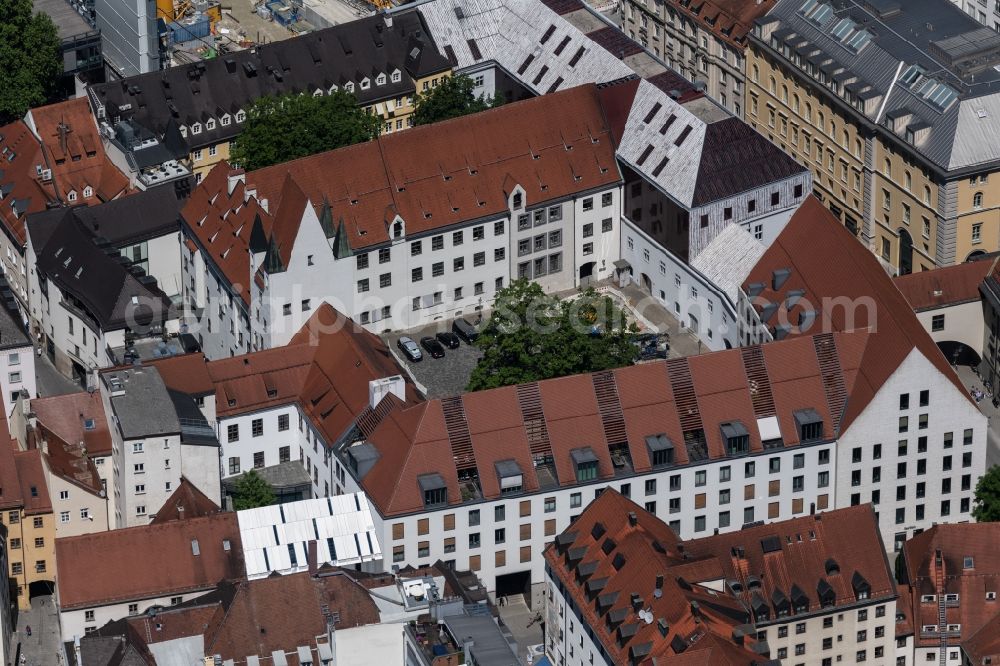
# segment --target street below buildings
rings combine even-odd
[[[44,353],[40,356],[36,354],[35,359],[35,372],[38,397],[46,397],[77,392],[83,390],[80,386],[60,373]]]
[[[22,657],[21,666],[59,666],[65,663],[62,646],[60,625],[54,597],[50,595],[40,595],[31,600],[31,609],[20,611],[15,635],[12,642],[14,646],[12,652],[16,653],[19,644]],[[31,630],[31,636],[26,632],[29,626]]]

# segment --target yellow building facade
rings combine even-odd
[[[55,542],[56,535],[51,503],[46,485],[40,450],[3,453],[0,464],[10,464],[17,477],[5,482],[0,509],[0,521],[8,530],[8,548],[9,578],[15,581],[18,607],[23,610],[29,609],[31,596],[42,594],[53,594],[56,577]]]

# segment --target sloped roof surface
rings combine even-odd
[[[894,283],[915,311],[927,310],[980,300],[980,286],[997,264],[994,256],[951,266],[942,267],[927,271],[922,271],[896,277]]]
[[[822,331],[871,330],[871,336],[853,388],[849,392],[841,428],[846,430],[911,351],[917,349],[969,400],[968,392],[877,259],[813,196],[808,196],[744,282],[743,289],[749,293],[750,284],[762,285],[763,289],[753,303],[758,312],[767,304],[778,305],[773,321],[787,321],[794,325],[789,335],[810,335]],[[800,313],[815,312],[815,318],[807,330],[799,330]],[[778,290],[773,289],[774,273],[784,269],[791,271]],[[802,289],[802,297],[788,310],[788,294]],[[855,307],[842,307],[845,301]]]
[[[219,512],[221,508],[186,478],[182,476],[177,487],[166,500],[153,519],[150,524],[158,524],[175,520],[185,520],[214,514]]]

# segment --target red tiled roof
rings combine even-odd
[[[243,181],[234,178],[230,188],[230,166],[223,160],[213,168],[199,186],[195,188],[182,211],[182,217],[186,220],[185,233],[185,243],[189,249],[193,243],[200,246],[210,260],[225,276],[246,304],[250,303],[249,283],[251,278],[250,254],[251,236],[258,219],[264,234],[269,233],[271,218],[260,206],[256,200],[247,196]]]
[[[995,258],[977,260],[951,266],[899,276],[894,279],[894,283],[916,312],[969,302],[976,302],[980,300],[979,287],[990,273],[996,262]]]
[[[184,520],[211,515],[220,512],[221,508],[195,486],[182,476],[177,487],[164,503],[150,524],[158,524],[176,520]]]
[[[685,430],[703,429],[707,457],[725,457],[720,424],[740,420],[750,434],[750,451],[763,451],[757,420],[752,397],[741,349],[715,352],[677,361],[648,363],[619,369],[610,373],[622,413],[626,442],[617,442],[605,431],[594,383],[605,376],[600,373],[573,376],[537,382],[537,391],[558,480],[563,487],[577,483],[570,452],[589,445],[599,462],[598,478],[611,478],[615,473],[609,448],[617,444],[626,444],[634,471],[641,473],[651,470],[645,437],[664,433],[674,445],[675,464],[688,464],[690,455],[685,446]],[[361,483],[384,516],[422,510],[423,504],[417,477],[437,472],[446,480],[452,504],[463,500],[441,399],[411,406],[401,406],[389,413],[367,439],[381,457]],[[464,410],[482,493],[489,498],[500,496],[494,463],[512,458],[518,462],[527,491],[540,487],[516,387],[511,386],[454,397]],[[814,408],[824,422],[824,438],[833,439],[837,415],[832,413],[823,388],[823,379],[813,339],[804,337],[758,347],[774,402],[774,410],[785,447],[800,444],[794,412]],[[838,356],[845,385],[850,389],[859,371],[869,333],[834,334],[832,351]],[[673,393],[671,373],[681,373],[687,364],[692,379],[696,426],[683,427],[678,415],[681,399]]]
[[[858,601],[853,582],[858,573],[870,587],[869,599],[876,601],[896,598],[896,589],[892,570],[888,562],[871,505],[860,505],[757,526],[685,542],[685,550],[692,558],[715,557],[721,565],[726,579],[740,581],[744,590],[741,597],[746,604],[751,604],[752,591],[748,589],[748,576],[756,576],[761,583],[760,596],[770,603],[777,590],[791,601],[793,586],[797,586],[808,598],[808,612],[818,611],[822,607],[817,589],[821,581],[826,581],[835,595],[834,605],[853,605]],[[734,549],[741,549],[745,557],[738,559],[732,556]],[[831,559],[838,567],[832,574],[827,568]],[[771,607],[771,617],[775,618],[775,610]]]
[[[763,16],[776,4],[777,0],[706,0],[700,3],[692,3],[681,0],[667,0],[681,16],[691,17],[705,29],[710,31],[724,41],[742,48],[746,42],[746,37],[752,27],[755,20]]]
[[[88,451],[82,441],[78,440],[67,442],[40,424],[36,430],[37,435],[44,442],[47,459],[51,471],[65,480],[95,495],[101,492],[103,488],[96,465],[88,455]]]
[[[997,614],[974,635],[963,643],[964,651],[972,664],[990,664],[1000,662],[1000,614]]]
[[[846,409],[838,427],[841,433],[860,415],[878,390],[912,350],[917,349],[971,402],[968,392],[877,259],[813,196],[809,195],[755,266],[742,286],[746,293],[754,283],[765,287],[753,301],[758,313],[768,303],[780,306],[769,322],[787,322],[794,325],[788,336],[811,335],[824,331],[871,330],[870,337],[852,389],[848,387]],[[816,319],[807,330],[798,330],[799,316],[808,310],[816,312]],[[774,272],[789,268],[790,275],[777,291],[772,288]],[[804,290],[801,299],[789,310],[786,297],[795,290]]]
[[[156,368],[165,384],[169,389],[195,396],[215,394],[215,387],[208,369],[208,361],[202,352],[198,352],[147,361],[143,362]]]
[[[48,203],[58,201],[52,182],[43,182],[38,170],[47,168],[40,144],[24,122],[19,120],[0,128],[0,190],[2,201],[0,205],[0,218],[9,236],[19,245],[26,244],[25,215],[45,210]],[[10,205],[16,202],[20,205],[16,214]]]
[[[996,548],[1000,540],[1000,523],[940,524],[908,540],[904,545],[903,553],[912,598],[910,611],[917,646],[931,647],[941,644],[938,634],[922,638],[921,626],[939,624],[938,596],[944,594],[958,594],[959,604],[945,608],[947,624],[961,624],[961,633],[955,642],[973,638],[986,625],[1000,616],[1000,602],[995,597],[1000,594],[1000,551]],[[982,649],[991,649],[994,644],[977,637],[976,645],[983,645]],[[921,601],[921,595],[935,595],[935,603],[926,603]],[[937,566],[943,567],[940,587],[936,583]],[[994,593],[994,600],[987,600],[986,596],[990,592]],[[938,552],[941,556],[940,566],[937,559]]]
[[[99,392],[79,392],[69,394],[33,399],[30,403],[30,409],[36,416],[38,425],[43,427],[65,442],[72,443],[83,442],[88,456],[97,457],[110,455],[112,451],[112,440]],[[87,429],[85,423],[89,420],[93,420],[93,429]]]
[[[77,201],[88,205],[114,199],[125,191],[129,184],[128,178],[115,167],[106,155],[96,122],[93,117],[86,97],[79,98],[35,108],[29,111],[48,163],[52,171],[55,186],[61,200],[68,201],[68,193],[75,190]],[[84,197],[84,189],[89,186],[95,194],[90,198]]]
[[[325,302],[292,338],[286,346],[209,362],[206,370],[215,387],[217,416],[222,418],[284,404],[298,403],[328,442],[336,441],[367,408],[369,381],[403,374],[381,339],[357,325]],[[407,404],[415,404],[420,398],[412,384],[406,381]]]
[[[235,513],[229,512],[189,520],[168,522],[58,539],[56,543],[56,555],[60,576],[60,596],[63,609],[89,608],[134,599],[138,600],[208,590],[221,581],[244,578],[245,570],[239,528]],[[198,556],[193,553],[193,541],[198,543]],[[228,540],[229,550],[225,549],[223,540]]]
[[[567,595],[573,599],[585,623],[616,664],[660,663],[696,666],[748,666],[757,655],[749,649],[756,638],[751,631],[740,646],[733,638],[736,627],[750,622],[750,614],[738,599],[717,593],[692,581],[690,566],[679,541],[667,525],[612,489],[607,489],[543,552],[551,571],[561,580]],[[649,624],[638,616],[638,611],[649,611],[653,619]],[[662,576],[662,594],[656,597],[657,576]],[[609,603],[598,610],[598,599],[608,599]],[[666,635],[661,634],[661,620],[667,624]],[[698,605],[697,615],[692,606],[696,601]],[[633,593],[640,597],[633,603]]]
[[[613,140],[604,117],[596,86],[590,84],[400,133],[384,135],[375,140],[291,161],[245,174],[246,187],[239,183],[229,194],[229,166],[221,162],[194,192],[182,214],[190,230],[230,282],[241,286],[244,297],[251,277],[248,252],[254,217],[260,215],[263,241],[270,247],[268,261],[279,271],[288,261],[306,203],[313,205],[329,237],[341,232],[348,246],[356,250],[388,243],[390,225],[398,214],[404,221],[407,234],[420,233],[507,211],[509,190],[515,182],[523,187],[530,205],[620,181]],[[245,191],[256,192],[256,201],[244,203]],[[268,214],[255,204],[266,201]]]
[[[8,509],[19,508],[23,506],[23,500],[17,467],[15,461],[15,454],[18,450],[18,445],[16,441],[9,438],[9,433],[4,442],[4,438],[0,438],[0,509]],[[4,433],[8,432],[6,415],[1,412],[5,411],[0,409],[0,432]]]
[[[46,475],[41,457],[42,452],[37,449],[23,451],[15,451],[14,460],[21,492],[25,515],[36,515],[52,512],[52,506],[47,487]]]

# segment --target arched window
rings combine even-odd
[[[808,123],[812,123],[812,109],[811,104],[807,102],[805,106],[805,118]]]
[[[862,149],[862,143],[860,139],[855,139],[854,153],[855,157],[861,157]]]
[[[392,234],[394,239],[402,238],[404,229],[402,221],[398,220],[393,224]]]
[[[912,177],[910,171],[905,171],[904,176],[904,186],[907,191],[911,190],[912,184]]]
[[[751,71],[752,75],[751,77],[754,82],[759,82],[759,68],[757,64],[754,64]]]
[[[924,203],[930,205],[931,201],[931,191],[930,187],[925,185],[924,187],[924,191],[923,195]]]
[[[792,108],[795,113],[799,113],[800,107],[800,102],[798,94],[793,94]]]
[[[975,192],[973,200],[973,207],[977,209],[982,208],[983,202],[983,192]]]
[[[783,102],[786,103],[788,102],[788,89],[786,85],[782,85],[782,92],[781,97]]]
[[[891,162],[889,158],[885,158],[883,168],[883,174],[887,177],[891,177]]]
[[[769,79],[769,89],[772,94],[776,94],[776,81],[775,79],[772,75]]]

